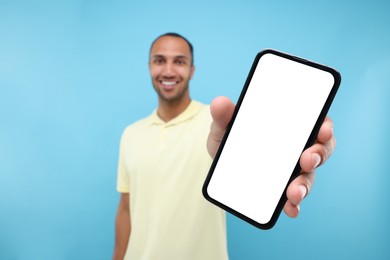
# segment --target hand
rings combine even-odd
[[[290,217],[295,217],[299,215],[301,201],[309,194],[314,183],[315,177],[315,169],[320,165],[326,162],[333,152],[336,144],[335,138],[333,134],[333,123],[331,119],[327,117],[321,127],[315,144],[304,151],[300,158],[300,165],[302,169],[301,174],[291,183],[287,189],[287,201],[284,207],[285,213]],[[216,97],[211,104],[211,112],[213,120],[207,142],[207,149],[212,158],[214,158],[224,134],[227,126],[230,121],[234,111],[235,105],[227,97]]]

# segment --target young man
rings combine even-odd
[[[120,148],[117,189],[121,194],[116,223],[116,236],[114,254],[114,259],[210,259],[214,260],[228,259],[226,237],[225,213],[217,207],[210,204],[202,197],[201,188],[209,168],[234,109],[234,104],[228,99],[223,97],[215,98],[210,107],[190,99],[189,84],[195,70],[193,63],[193,49],[188,40],[177,34],[169,33],[160,36],[153,42],[150,51],[149,66],[152,82],[158,96],[158,107],[150,116],[127,127],[122,136]],[[322,126],[316,143],[302,154],[300,161],[303,173],[290,184],[287,191],[288,200],[285,205],[284,210],[289,217],[297,217],[300,203],[309,192],[314,180],[316,167],[327,160],[333,151],[335,144],[332,122],[328,117]]]

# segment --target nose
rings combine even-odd
[[[174,64],[171,62],[167,62],[164,67],[163,70],[163,76],[168,77],[173,77],[175,74]]]

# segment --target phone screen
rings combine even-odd
[[[285,192],[287,185],[300,173],[299,160],[302,151],[314,142],[318,132],[340,83],[341,78],[338,72],[328,67],[273,50],[265,50],[257,55],[237,104],[235,112],[215,157],[203,189],[206,199],[254,225],[263,229],[271,228],[275,223],[286,201]]]

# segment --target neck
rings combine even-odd
[[[179,115],[180,114],[188,107],[191,102],[191,100],[188,96],[188,98],[182,100],[174,101],[169,101],[169,102],[162,100],[159,99],[159,103],[157,111],[158,116],[165,122],[168,122]]]

